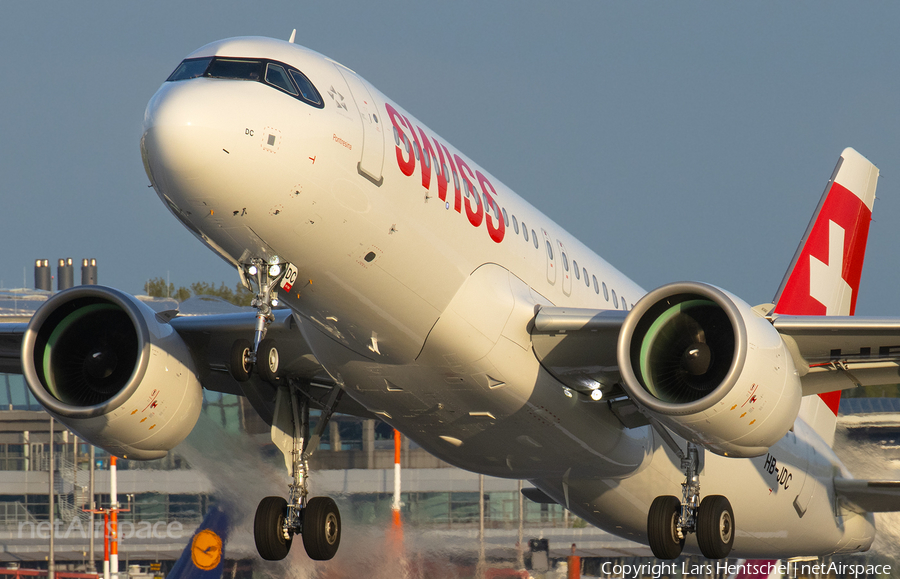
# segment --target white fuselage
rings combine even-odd
[[[257,38],[241,38],[212,43],[190,55],[265,58],[295,66],[317,87],[326,105],[318,109],[259,82],[203,77],[164,83],[147,107],[141,149],[154,189],[183,223],[222,257],[235,265],[256,258],[292,263],[300,272],[292,289],[278,296],[300,316],[303,334],[322,366],[358,401],[437,456],[463,468],[496,476],[528,479],[595,526],[645,542],[647,509],[656,495],[680,495],[683,476],[679,462],[648,427],[625,429],[604,404],[568,390],[541,367],[531,348],[529,326],[537,304],[605,309],[628,309],[646,292],[353,72],[316,53],[289,43]],[[794,429],[765,456],[750,460],[727,459],[707,452],[701,477],[702,493],[729,496],[738,526],[735,553],[752,556],[808,555],[869,548],[875,531],[870,517],[837,512],[830,480],[842,467],[828,446],[799,419]],[[803,401],[806,406],[822,403],[814,396]]]

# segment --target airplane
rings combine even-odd
[[[225,546],[227,539],[229,520],[227,513],[217,506],[210,509],[199,526],[194,532],[182,553],[165,576],[170,579],[220,579],[223,574]]]
[[[293,41],[246,36],[211,42],[187,56],[150,99],[144,115],[140,151],[151,186],[172,215],[234,270],[254,296],[255,312],[191,317],[151,310],[132,296],[112,288],[86,285],[55,294],[35,313],[29,324],[0,327],[3,363],[17,365],[47,411],[85,439],[125,459],[161,458],[191,431],[200,411],[203,388],[245,396],[268,425],[293,479],[287,497],[265,497],[258,506],[253,532],[262,558],[283,560],[298,533],[311,559],[331,560],[341,543],[341,515],[330,497],[310,497],[308,460],[333,412],[380,418],[447,463],[486,475],[530,480],[532,500],[556,502],[594,526],[648,545],[660,560],[698,552],[713,560],[733,556],[771,559],[866,551],[875,539],[874,512],[900,510],[900,481],[855,480],[832,450],[840,390],[897,381],[900,320],[853,317],[879,171],[854,149],[844,149],[773,303],[751,306],[729,291],[702,282],[680,281],[647,292],[350,69]],[[323,416],[311,433],[309,408],[320,408]]]

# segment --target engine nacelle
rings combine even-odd
[[[150,308],[128,294],[100,286],[81,286],[55,294],[34,315],[23,337],[22,352],[23,373],[31,391],[48,412],[87,441],[120,457],[132,459],[160,459],[188,435],[198,419],[202,406],[202,391],[188,347],[170,325],[160,322]]]
[[[800,379],[783,341],[770,322],[756,314],[748,304],[729,293],[710,285],[692,282],[682,282],[661,287],[649,293],[637,303],[621,328],[617,348],[618,363],[625,389],[636,404],[684,438],[721,455],[740,457],[759,456],[788,432],[798,415],[802,394]]]

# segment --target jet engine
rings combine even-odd
[[[643,411],[686,439],[723,456],[746,457],[759,456],[789,431],[798,415],[802,394],[800,379],[783,341],[770,322],[753,311],[750,306],[730,293],[704,283],[682,282],[664,286],[649,293],[630,312],[620,331],[617,347],[618,364],[627,394]]]
[[[22,352],[23,374],[32,393],[50,414],[86,440],[120,457],[134,459],[159,459],[185,438],[195,425],[202,407],[202,391],[189,349],[179,335],[147,306],[131,296],[113,289],[99,286],[82,286],[55,294],[34,315],[23,337]]]

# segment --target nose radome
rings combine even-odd
[[[209,83],[202,80],[165,83],[149,102],[144,118],[142,143],[150,170],[158,181],[163,173],[167,182],[190,180],[200,177],[216,160],[216,153],[221,154],[223,109],[220,95],[210,90]]]

